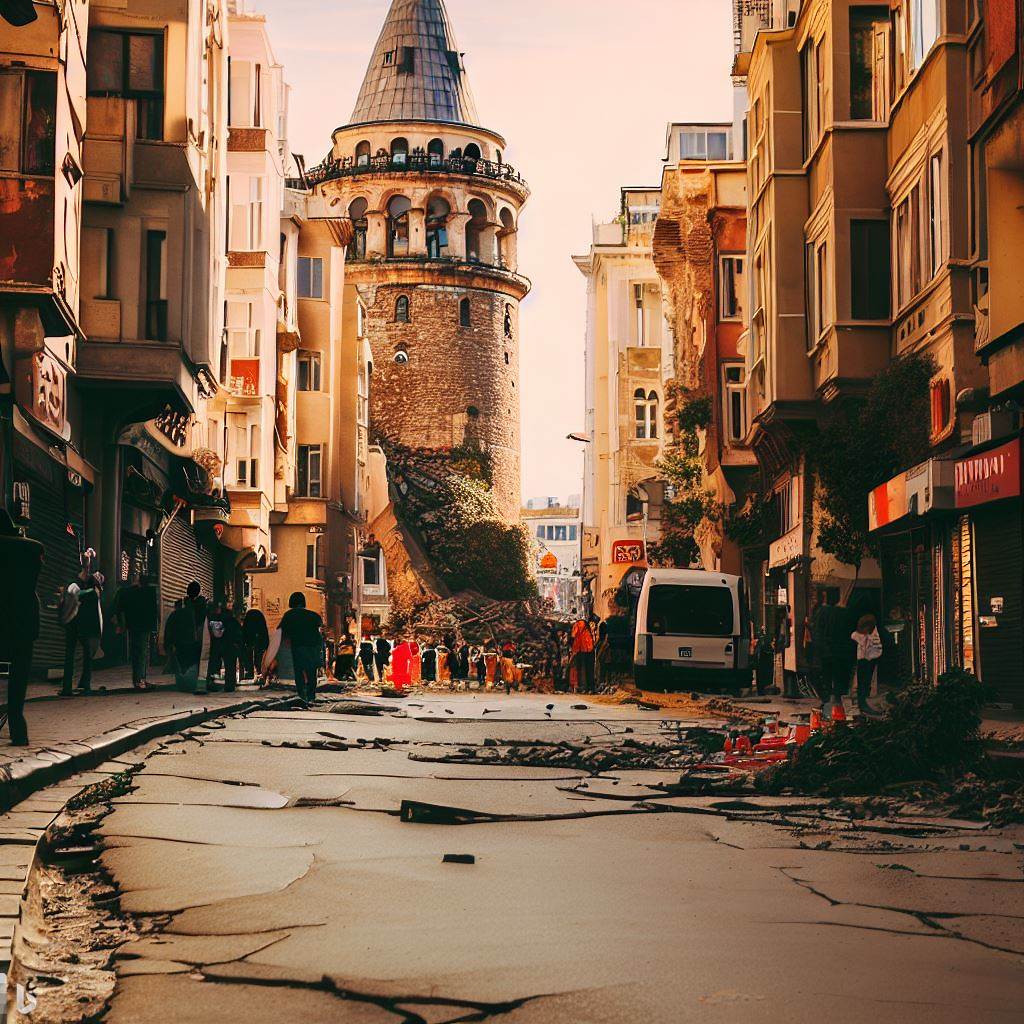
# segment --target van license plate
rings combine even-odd
[[[679,647],[679,658],[688,659],[692,658],[692,647]]]

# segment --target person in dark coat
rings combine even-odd
[[[358,655],[368,682],[374,682],[375,652],[375,646],[371,638],[365,637],[360,641]]]
[[[295,591],[289,599],[289,611],[281,618],[280,627],[282,639],[290,643],[295,673],[296,685],[299,697],[308,703],[315,699],[319,668],[323,665],[324,652],[322,631],[323,623],[320,615],[306,608],[304,594]]]
[[[338,643],[334,660],[334,673],[337,680],[344,682],[354,682],[356,678],[355,670],[356,650],[353,636],[347,633]]]
[[[267,622],[263,612],[255,607],[246,612],[242,623],[243,641],[242,664],[242,678],[255,678],[261,675],[264,657],[269,645],[269,632]]]
[[[465,641],[461,641],[458,648],[455,660],[456,671],[455,672],[455,678],[461,682],[465,682],[470,677],[470,649],[469,644]]]
[[[127,634],[133,688],[146,690],[152,634],[159,628],[159,613],[156,591],[149,579],[134,572],[127,587],[119,589],[115,605],[115,616],[119,630]]]
[[[0,509],[0,573],[6,582],[0,589],[0,659],[10,662],[7,701],[7,716],[12,746],[27,746],[29,741],[24,706],[35,642],[40,630],[40,609],[36,589],[45,549],[41,542],[20,536],[7,510]]]
[[[385,677],[385,669],[390,664],[392,647],[391,643],[383,636],[378,636],[375,641],[375,652],[374,659],[379,683],[383,682]]]
[[[220,671],[222,664],[224,669],[225,692],[233,692],[236,687],[238,660],[241,654],[243,638],[242,628],[234,614],[222,604],[218,602],[207,616],[207,624],[210,640],[209,656],[207,671],[207,687],[211,688],[212,679]]]
[[[437,651],[435,647],[431,646],[423,648],[421,659],[421,678],[424,683],[432,683],[436,681],[437,677]]]
[[[61,696],[69,697],[73,695],[72,684],[76,650],[81,649],[83,662],[78,687],[79,692],[86,694],[91,693],[92,664],[93,656],[98,649],[103,627],[101,600],[104,579],[101,573],[94,573],[83,567],[78,576],[65,589],[61,601],[60,620],[65,630],[65,658]]]

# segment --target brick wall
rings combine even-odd
[[[367,290],[368,306],[366,328],[374,359],[371,414],[373,432],[410,447],[443,448],[474,441],[490,453],[493,462],[495,495],[499,508],[509,521],[517,520],[520,505],[518,331],[518,304],[514,298],[487,290],[428,285],[410,286],[378,285]],[[395,322],[395,306],[400,295],[409,298],[410,323]],[[470,327],[460,326],[460,300],[470,299]],[[505,338],[505,304],[510,305],[512,338]],[[397,365],[394,358],[399,349],[408,352],[409,362]]]

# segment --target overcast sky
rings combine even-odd
[[[532,279],[533,290],[520,311],[523,497],[579,493],[582,462],[579,446],[564,438],[584,425],[583,366],[586,283],[569,258],[589,248],[592,218],[610,221],[617,213],[619,186],[660,183],[665,127],[671,121],[731,119],[731,0],[489,0],[446,0],[483,124],[505,135],[507,160],[521,170],[533,193],[522,218],[519,241],[520,272]],[[390,0],[249,0],[248,8],[267,13],[273,47],[293,91],[289,131],[293,149],[313,165],[329,151],[331,130],[347,121]]]

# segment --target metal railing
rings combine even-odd
[[[323,181],[355,176],[388,173],[420,173],[455,174],[481,177],[512,184],[525,191],[529,190],[526,182],[511,164],[473,158],[457,153],[445,157],[421,152],[406,154],[389,154],[381,151],[376,156],[355,158],[347,157],[337,160],[327,160],[305,172],[305,183],[311,187]],[[288,179],[289,187],[301,187],[302,179]]]

